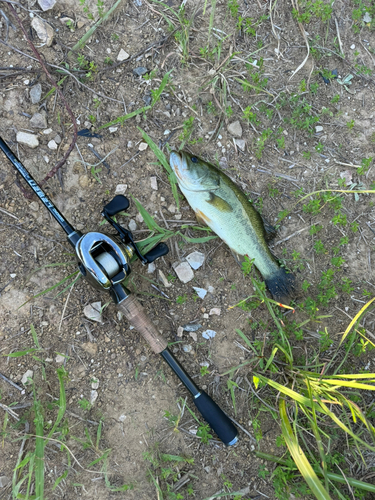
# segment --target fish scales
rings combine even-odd
[[[170,163],[176,175],[180,188],[196,215],[198,220],[206,224],[236,253],[241,256],[247,255],[253,262],[264,278],[268,287],[275,298],[286,300],[291,293],[294,285],[294,277],[281,268],[269,249],[265,237],[265,230],[262,218],[245,195],[228,176],[212,165],[186,152],[171,152]]]

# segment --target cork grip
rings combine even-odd
[[[146,313],[145,309],[133,295],[132,295],[118,304],[117,303],[117,308],[121,311],[132,326],[140,333],[150,346],[155,353],[159,354],[167,348],[167,342],[160,334]]]

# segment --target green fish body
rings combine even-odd
[[[291,296],[294,285],[294,277],[281,267],[271,253],[266,242],[264,225],[260,215],[237,185],[233,183],[229,177],[214,166],[197,157],[186,152],[171,152],[170,159],[170,164],[176,176],[180,188],[197,217],[199,221],[204,222],[228,245],[231,250],[241,256],[248,256],[262,275],[274,298],[279,301],[287,301]]]

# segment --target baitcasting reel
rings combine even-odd
[[[169,252],[168,246],[164,243],[160,243],[146,254],[142,255],[134,241],[133,236],[130,230],[124,228],[111,218],[120,212],[126,210],[129,206],[129,201],[124,195],[117,195],[103,208],[102,215],[111,225],[117,231],[118,235],[109,235],[97,232],[90,232],[81,236],[75,244],[75,249],[78,260],[81,273],[91,285],[98,289],[103,289],[111,293],[116,293],[116,289],[127,277],[131,273],[130,262],[134,254],[139,258],[143,265],[153,262],[158,258],[165,255]]]

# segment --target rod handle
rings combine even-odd
[[[228,446],[235,444],[238,439],[238,431],[229,418],[211,398],[207,393],[200,389],[200,395],[194,398],[194,403],[204,418],[215,432],[222,442]]]
[[[140,333],[156,354],[159,354],[167,348],[168,343],[158,331],[147,314],[144,308],[134,296],[130,294],[130,296],[117,304],[117,309],[121,311],[132,326]]]

